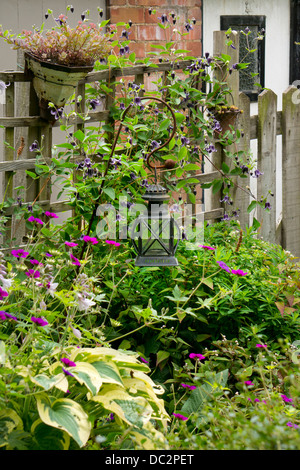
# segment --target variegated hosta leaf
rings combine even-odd
[[[69,369],[72,374],[78,381],[81,385],[84,384],[90,391],[93,396],[97,394],[102,384],[102,380],[98,372],[97,368],[87,362],[76,362],[76,366]]]
[[[130,437],[134,437],[136,443],[141,449],[146,450],[156,450],[169,449],[168,444],[166,439],[162,433],[154,428],[154,426],[148,421],[142,429],[136,430],[130,432]]]
[[[166,391],[160,385],[156,384],[153,381],[148,375],[141,371],[136,370],[132,373],[133,372],[128,369],[122,369],[121,372],[122,378],[135,378],[139,380],[144,382],[150,386],[157,395],[163,394]]]
[[[118,368],[123,367],[121,368],[131,367],[132,369],[139,370],[146,372],[150,372],[150,368],[145,364],[138,361],[138,353],[123,352],[109,348],[103,347],[97,347],[95,348],[83,348],[79,349],[75,348],[71,351],[69,350],[71,360],[76,362],[76,360],[82,361],[95,362],[99,360],[104,360],[109,359],[109,362],[112,362],[116,364]]]
[[[119,371],[117,367],[114,363],[106,361],[96,361],[90,363],[97,369],[98,373],[100,376],[103,383],[114,383],[119,385],[123,387],[123,383]]]
[[[165,410],[164,401],[158,398],[150,385],[137,378],[127,378],[129,379],[124,379],[124,383],[125,387],[129,392],[130,394],[144,397],[151,405],[153,410],[152,413],[152,418],[157,418],[165,420],[170,419]]]
[[[32,424],[31,428],[31,432],[34,436],[37,443],[38,449],[33,450],[68,450],[70,445],[70,436],[65,431],[46,425],[40,418]]]
[[[115,385],[104,385],[101,390],[101,394],[92,397],[92,400],[102,404],[105,409],[117,415],[122,420],[128,424],[140,427],[147,423],[151,418],[153,410],[145,398],[141,397],[133,397],[130,395],[123,389]]]
[[[49,390],[53,387],[55,387],[60,390],[66,393],[68,389],[68,381],[64,374],[62,373],[55,375],[50,377],[44,374],[40,374],[36,376],[32,377],[30,377],[30,380],[34,383],[40,386],[45,390]]]
[[[0,410],[0,447],[5,446],[7,443],[7,439],[9,434],[14,430],[19,430],[23,429],[23,424],[22,420],[16,412],[12,409],[8,408],[3,408],[5,409]]]
[[[80,405],[72,400],[66,398],[60,399],[55,399],[45,394],[41,394],[36,397],[37,401],[37,407],[41,420],[48,425],[66,431],[77,443],[81,448],[85,445],[90,435],[91,428],[91,424],[88,419],[88,416]]]

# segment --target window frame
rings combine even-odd
[[[222,31],[226,31],[233,25],[240,25],[240,29],[243,29],[247,27],[251,28],[251,26],[258,26],[258,30],[266,29],[266,16],[262,15],[221,15],[220,18],[220,27]],[[258,41],[257,48],[258,72],[257,83],[260,83],[262,89],[265,85],[265,39],[261,39],[263,40]],[[258,96],[261,92],[260,88],[256,91],[250,90],[244,90],[240,89],[240,91],[247,95],[249,97],[250,101],[254,102],[258,100]]]

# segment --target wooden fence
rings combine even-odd
[[[231,75],[234,102],[244,111],[238,122],[238,127],[244,132],[237,149],[248,149],[252,140],[257,138],[257,167],[264,174],[257,179],[257,196],[262,195],[269,191],[275,196],[270,196],[272,208],[270,212],[258,209],[254,216],[262,223],[261,236],[266,240],[281,244],[296,256],[300,256],[300,107],[299,100],[295,99],[296,88],[290,86],[283,94],[282,112],[277,110],[277,96],[270,90],[264,90],[258,97],[258,115],[250,116],[250,99],[238,90],[238,74]],[[25,174],[25,170],[34,170],[36,161],[28,147],[36,140],[40,142],[43,135],[43,154],[46,159],[51,159],[52,154],[53,134],[60,123],[49,124],[39,117],[38,101],[31,83],[21,70],[10,72],[0,72],[0,81],[11,84],[6,88],[4,116],[0,118],[0,126],[4,127],[3,161],[0,162],[0,172],[3,176],[3,188],[10,187],[4,197],[12,196],[12,188],[21,183],[25,188],[25,202],[37,202],[46,210],[61,212],[69,210],[68,201],[51,201],[49,182],[41,180],[37,183]],[[142,84],[149,74],[158,73],[167,73],[172,66],[167,63],[162,63],[156,68],[141,65],[119,69],[91,72],[78,86],[76,94],[83,97],[79,106],[84,106],[85,84],[105,80],[111,85],[117,77],[134,77],[135,83]],[[251,200],[247,188],[250,184],[250,177],[238,180],[238,186],[235,190],[235,203],[233,209],[240,209],[240,220],[242,228],[250,224],[250,215],[246,211]],[[205,164],[204,174],[200,172],[194,176],[200,184],[208,182],[221,176],[214,166],[220,166],[224,158],[224,152],[221,146],[217,144],[217,152],[212,155],[212,164]],[[216,220],[222,217],[226,207],[220,203],[220,195],[214,195],[210,189],[205,189],[205,220]],[[215,54],[224,52],[232,54],[232,63],[238,62],[238,42],[235,50],[228,51],[225,45],[225,33],[218,31],[214,33]],[[104,111],[88,113],[89,122],[109,122],[109,108],[114,100],[114,93],[110,93],[106,98],[106,105]],[[11,236],[15,244],[22,244],[22,222],[14,220],[13,213],[15,207],[10,207],[5,214],[11,217]],[[282,135],[282,175],[276,175],[276,140],[278,135]],[[279,225],[276,220],[276,194],[279,180],[282,187],[282,218]],[[74,125],[75,129],[84,126],[80,118],[74,117],[68,120],[68,125]],[[188,65],[189,61],[182,61],[177,67],[183,69]]]

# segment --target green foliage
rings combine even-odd
[[[212,108],[227,109],[230,92],[225,79],[230,72],[230,56],[190,58],[190,65],[179,74],[175,65],[187,54],[171,33],[165,44],[154,47],[150,57],[137,60],[133,52],[124,52],[130,44],[127,24],[119,24],[124,28],[121,37],[112,41],[112,47],[119,48],[120,54],[110,53],[106,63],[96,63],[96,70],[115,69],[138,63],[157,68],[157,59],[172,61],[173,69],[155,79],[153,97],[165,100],[174,110],[177,130],[165,147],[160,146],[171,136],[173,122],[169,110],[153,101],[140,101],[143,86],[122,79],[114,83],[100,82],[86,87],[86,112],[76,114],[85,126],[73,132],[67,110],[60,128],[66,135],[66,141],[54,146],[51,161],[44,157],[43,140],[30,148],[36,153],[36,169],[26,174],[36,183],[51,178],[68,200],[73,212],[62,220],[36,203],[24,203],[24,187],[16,187],[17,199],[5,199],[0,207],[4,210],[14,203],[14,217],[25,222],[28,236],[21,251],[14,251],[5,239],[6,216],[0,216],[6,251],[1,252],[0,371],[0,445],[3,450],[190,449],[299,449],[299,364],[296,344],[299,337],[300,273],[298,260],[279,246],[267,243],[259,238],[259,220],[242,232],[236,219],[204,227],[204,245],[191,247],[188,241],[181,240],[177,252],[179,266],[142,268],[135,267],[133,249],[123,232],[136,216],[135,211],[146,187],[152,180],[146,161],[153,149],[158,149],[153,157],[161,164],[175,162],[162,172],[163,184],[172,192],[180,211],[183,203],[178,198],[178,190],[188,192],[191,201],[196,199],[189,184],[196,184],[194,170],[215,151],[214,142],[221,144],[231,164],[223,164],[219,170],[220,178],[205,186],[229,199],[234,183],[233,177],[255,172],[255,162],[244,152],[231,152],[224,147],[240,142],[241,132],[233,129],[216,136],[217,124]],[[117,93],[107,124],[89,122],[89,114],[116,85]],[[249,212],[258,205],[265,207],[266,198],[254,199],[248,207]],[[113,143],[114,121],[122,123],[118,140]],[[225,74],[219,81],[211,72],[221,67]],[[178,35],[181,39],[192,28],[189,22]],[[159,27],[165,32],[170,29],[170,22],[160,22]]]

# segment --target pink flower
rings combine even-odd
[[[79,245],[78,244],[73,242],[70,242],[66,241],[65,244],[66,245],[70,247],[74,247]]]
[[[192,385],[190,385],[182,383],[181,386],[185,388],[187,388],[191,390],[193,390],[197,388],[196,386]]]
[[[248,273],[241,270],[242,269],[238,269],[236,270],[232,269],[231,272],[233,274],[239,275],[240,276],[244,276],[248,274]]]
[[[76,363],[65,357],[63,358],[61,358],[61,362],[63,362],[66,366],[71,367],[75,367],[76,365]]]
[[[192,353],[188,356],[192,359],[195,359],[204,360],[205,358],[206,357],[201,354]]]
[[[220,268],[226,270],[224,271],[230,272],[230,268],[222,261],[218,261],[217,263],[218,263]]]
[[[45,211],[45,215],[48,217],[53,218],[58,218],[60,217],[56,214],[48,211]]]
[[[73,255],[71,254],[73,253],[70,253],[70,257],[73,261],[72,260],[72,264],[79,266],[80,266],[80,261]]]
[[[43,221],[41,219],[37,218],[33,217],[35,216],[30,216],[28,219],[29,222],[36,222],[41,225],[43,225]]]
[[[216,249],[210,246],[203,245],[199,245],[199,247],[200,247],[207,250],[214,250]]]
[[[93,244],[97,244],[98,242],[97,238],[88,236],[89,235],[85,235],[84,237],[83,235],[83,239],[85,242],[89,242]]]
[[[3,298],[8,296],[9,294],[0,287],[0,300],[3,300]]]
[[[289,403],[290,401],[290,403],[294,401],[293,400],[292,398],[289,398],[285,395],[281,395],[281,396],[283,400],[284,401]]]
[[[30,263],[34,265],[42,265],[42,263],[41,263],[37,260],[36,259],[32,259],[31,261],[30,259]]]
[[[253,385],[253,384],[249,379],[248,381],[244,381],[244,384],[247,385]]]
[[[4,320],[9,319],[17,321],[17,317],[14,316],[4,311],[0,311],[0,320]]]
[[[256,344],[256,347],[259,348],[267,348],[267,345],[261,344]]]
[[[26,273],[25,272],[26,276],[35,278],[35,279],[40,277],[40,272],[38,271],[33,270],[35,269],[29,269]]]
[[[289,422],[288,421],[287,426],[295,428],[299,428],[299,426],[298,425],[291,422]]]
[[[173,414],[175,417],[184,421],[188,420],[188,417],[186,417],[182,415],[177,413],[173,413]]]
[[[45,320],[41,318],[35,317],[31,317],[31,321],[39,326],[44,326],[48,325],[48,322]]]
[[[67,370],[63,368],[62,369],[65,374],[66,375],[74,377],[74,375],[70,372]]]
[[[140,360],[145,363],[150,363],[142,357],[140,357]]]
[[[16,250],[12,250],[11,253],[14,257],[19,258],[26,258],[29,254],[29,252],[25,252],[23,249],[20,249]]]
[[[111,245],[115,245],[113,246],[119,247],[121,244],[112,240],[105,240],[106,243]]]

